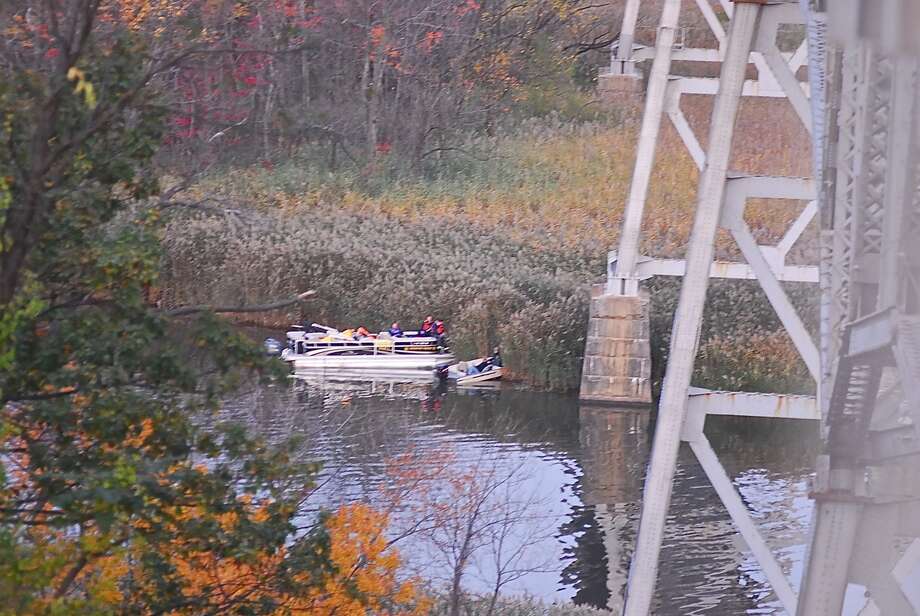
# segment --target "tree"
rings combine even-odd
[[[311,600],[317,605],[382,606],[394,614],[415,610],[418,597],[412,585],[396,581],[397,556],[348,532],[356,522],[381,524],[369,511],[343,510],[298,533],[293,523],[317,469],[292,461],[293,442],[273,450],[232,424],[202,430],[195,419],[215,409],[220,398],[244,379],[271,379],[279,373],[257,347],[201,307],[163,313],[148,299],[159,268],[158,224],[172,204],[160,192],[151,163],[164,135],[166,114],[152,85],[202,49],[203,36],[178,47],[159,46],[138,33],[138,25],[173,3],[88,0],[49,0],[0,4],[0,23],[6,24],[0,48],[0,448],[0,612],[12,614],[79,613],[280,613]]]
[[[531,573],[552,571],[556,569],[553,557],[539,554],[534,545],[552,538],[556,532],[555,518],[536,513],[545,510],[546,504],[535,491],[523,464],[508,465],[507,460],[484,453],[477,459],[460,461],[448,449],[441,449],[422,455],[412,452],[391,459],[388,471],[390,481],[383,493],[383,509],[393,511],[394,522],[390,542],[414,545],[416,564],[428,572],[429,581],[444,583],[445,612],[453,616],[459,616],[469,602],[466,580],[473,575],[489,591],[483,602],[483,614],[490,616],[496,612],[501,593],[509,585]]]
[[[163,160],[176,170],[203,169],[216,162],[248,163],[258,159],[266,163],[299,150],[312,164],[336,167],[343,158],[357,164],[383,166],[382,161],[401,161],[417,169],[453,152],[470,132],[493,131],[513,103],[525,97],[527,85],[546,85],[548,76],[568,75],[576,54],[586,47],[566,42],[592,39],[591,49],[609,42],[608,29],[593,14],[599,5],[583,0],[300,0],[245,1],[237,0],[121,0],[117,5],[118,20],[144,42],[154,56],[187,47],[192,40],[204,53],[185,56],[154,80],[170,115]]]

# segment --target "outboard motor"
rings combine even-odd
[[[266,354],[270,356],[279,356],[282,351],[282,344],[277,340],[273,338],[269,337],[264,340],[263,345]]]

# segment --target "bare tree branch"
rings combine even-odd
[[[185,316],[196,313],[203,312],[211,312],[219,314],[224,313],[244,313],[263,312],[280,309],[304,301],[316,294],[314,290],[310,290],[299,294],[295,297],[259,305],[249,306],[220,306],[200,305],[179,307],[165,312],[166,315],[172,317]]]

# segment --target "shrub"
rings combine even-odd
[[[752,389],[756,391],[814,394],[814,384],[804,367],[796,349],[785,332],[771,332],[764,334],[753,334],[743,346],[730,339],[719,336],[715,336],[702,345],[696,367],[698,385],[713,389],[734,391],[741,389]]]
[[[558,603],[548,604],[538,599],[529,596],[515,597],[501,597],[492,606],[490,597],[482,597],[474,596],[467,598],[461,609],[463,616],[609,616],[612,612],[588,606],[580,606],[569,603]],[[447,600],[443,599],[437,599],[430,612],[431,616],[445,616],[449,613]]]

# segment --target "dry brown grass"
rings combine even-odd
[[[234,171],[232,178],[221,177],[204,188],[272,208],[298,212],[321,203],[354,212],[385,214],[410,222],[434,219],[461,219],[488,231],[499,230],[516,240],[538,245],[550,243],[576,250],[601,253],[616,244],[633,166],[636,126],[588,126],[528,127],[506,138],[472,143],[470,148],[489,156],[484,160],[465,160],[460,168],[431,179],[405,178],[383,183],[382,189],[370,190],[361,186],[361,178],[314,178],[296,167],[283,166],[271,171],[258,168]],[[683,253],[692,221],[698,172],[670,123],[665,123],[650,187],[643,232],[643,249],[647,254],[674,257]],[[733,158],[733,167],[742,173],[804,175],[810,162],[806,140],[796,132],[798,122],[790,110],[779,106],[775,112],[753,108],[751,117],[774,117],[781,130],[773,130],[774,143],[746,136],[765,132],[767,127],[747,126],[742,115],[742,130]],[[748,221],[762,242],[777,242],[803,204],[757,200],[748,205]],[[705,143],[707,103],[703,98],[688,100],[687,114]],[[720,234],[717,253],[720,258],[737,257],[737,251],[729,237]]]
[[[813,382],[803,368],[797,351],[788,336],[783,332],[771,332],[764,334],[754,334],[744,343],[718,336],[709,339],[701,347],[696,368],[695,380],[698,385],[714,389],[733,391],[745,389],[760,391],[777,391],[795,393],[813,393]]]
[[[332,175],[316,173],[296,161],[270,170],[250,167],[204,181],[196,190],[261,212],[275,234],[283,224],[306,225],[311,219],[329,221],[321,246],[278,247],[270,241],[261,245],[259,258],[234,257],[248,261],[236,269],[249,274],[232,284],[243,296],[264,297],[277,289],[260,289],[259,281],[282,280],[274,271],[299,264],[298,281],[309,271],[331,289],[350,289],[353,297],[336,299],[324,312],[348,319],[384,319],[384,310],[408,318],[423,309],[424,298],[400,298],[394,286],[400,278],[373,276],[376,287],[364,289],[340,269],[361,251],[361,263],[371,267],[375,256],[363,254],[371,243],[389,266],[407,274],[437,263],[436,271],[463,266],[469,252],[505,263],[501,271],[456,285],[450,298],[437,284],[428,291],[465,332],[459,346],[471,351],[501,339],[517,372],[542,385],[564,388],[577,383],[580,347],[587,304],[587,285],[604,277],[604,255],[616,242],[632,170],[637,128],[633,122],[618,126],[591,124],[571,125],[526,123],[506,137],[471,139],[466,149],[470,156],[453,158],[427,177],[401,175],[384,168]],[[772,337],[779,327],[761,293],[722,285],[710,293],[715,322],[704,327],[704,352],[705,379],[717,383],[718,363],[723,360],[731,377],[745,381],[744,370],[750,367],[751,381],[763,386],[762,374],[789,384],[805,373],[802,364]],[[643,232],[643,250],[648,254],[673,257],[683,254],[693,217],[698,172],[672,127],[665,121],[651,183]],[[810,164],[808,145],[788,104],[759,101],[744,105],[732,167],[745,173],[803,175]],[[758,200],[748,204],[748,220],[761,243],[776,243],[803,204]],[[658,285],[653,332],[665,343],[675,294]],[[378,236],[399,229],[415,233],[428,228],[438,240],[422,245],[388,247]],[[707,99],[689,98],[685,112],[705,142]],[[182,282],[185,257],[172,252],[176,283],[198,294],[221,269],[199,282]],[[555,277],[548,295],[527,290],[537,272]],[[737,251],[728,235],[720,234],[716,254],[721,258],[737,258]],[[540,346],[520,342],[538,325]],[[207,244],[221,250],[238,240],[228,236]],[[185,231],[175,226],[171,244],[177,248]],[[317,258],[335,264],[329,271],[316,269]],[[249,234],[238,242],[241,247],[258,245]],[[797,303],[808,306],[808,298],[799,292]],[[479,332],[484,313],[490,326]],[[802,242],[813,252],[813,236]],[[189,271],[206,271],[190,262]],[[744,361],[729,350],[734,344]],[[558,323],[545,323],[552,314]]]

